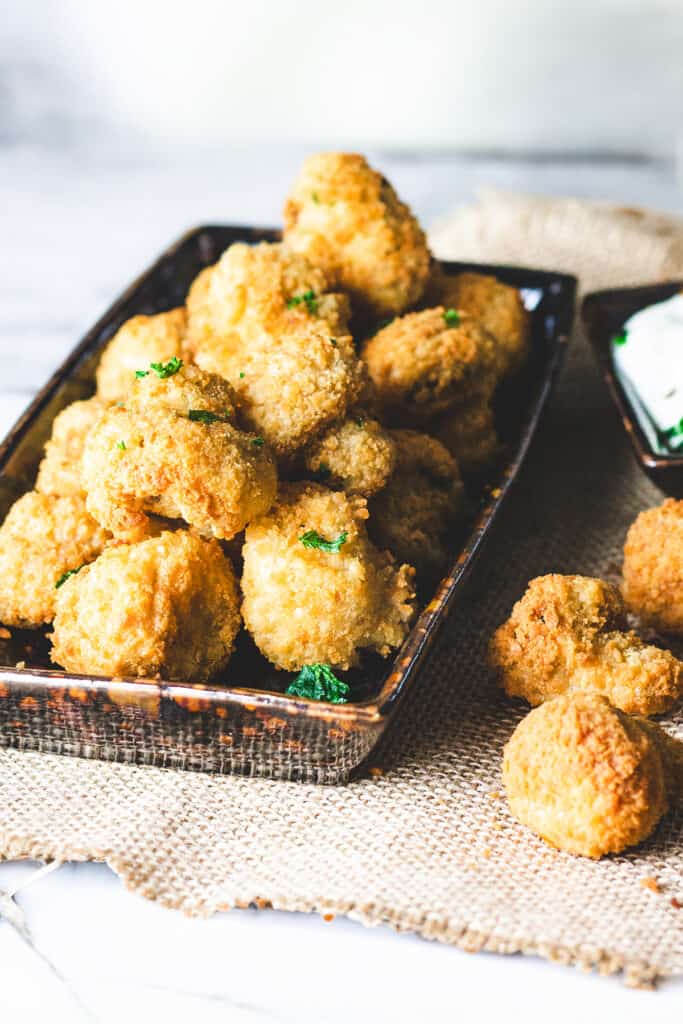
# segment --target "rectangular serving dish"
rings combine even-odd
[[[663,455],[655,450],[650,443],[615,368],[612,341],[632,315],[650,305],[669,299],[683,288],[683,281],[658,283],[654,285],[600,291],[586,294],[581,307],[581,317],[597,362],[619,414],[638,463],[643,470],[665,493],[678,498],[683,497],[683,455]]]
[[[114,761],[322,783],[343,783],[369,754],[396,713],[403,696],[412,685],[444,619],[462,593],[465,581],[523,462],[564,353],[573,320],[576,280],[566,275],[520,268],[451,263],[443,264],[449,274],[471,269],[488,272],[521,289],[531,314],[531,357],[514,386],[502,391],[496,414],[508,443],[503,458],[482,487],[467,525],[453,539],[454,563],[433,594],[423,595],[422,611],[399,653],[389,662],[370,656],[350,676],[354,701],[341,706],[285,696],[290,675],[273,670],[244,635],[222,681],[210,684],[102,678],[69,674],[49,667],[47,639],[12,631],[10,640],[0,640],[0,745]],[[19,495],[31,487],[54,417],[69,402],[91,395],[99,351],[124,321],[137,313],[155,314],[183,303],[192,278],[234,242],[276,241],[280,235],[274,230],[208,226],[189,231],[140,276],[99,320],[31,404],[0,447],[0,520]]]

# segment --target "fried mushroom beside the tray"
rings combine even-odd
[[[551,574],[532,580],[522,598],[515,604],[510,617],[492,636],[489,651],[490,660],[508,696],[523,698],[534,706],[564,693],[586,691],[604,695],[616,707],[627,713],[654,715],[672,709],[683,693],[683,664],[668,651],[646,643],[627,626],[625,605],[617,588],[596,578]]]
[[[624,549],[623,575],[624,579],[624,596],[627,604],[641,619],[661,631],[679,635],[683,634],[683,500],[668,499],[659,506],[641,512],[629,529]]]
[[[183,307],[153,315],[138,315],[128,320],[121,326],[105,348],[96,371],[97,393],[101,401],[112,402],[124,400],[131,389],[135,379],[136,371],[146,368],[153,362],[166,363],[174,357],[187,360],[188,354],[185,340],[187,325],[187,316]]]
[[[30,491],[13,504],[0,529],[0,621],[3,625],[21,628],[37,628],[52,621],[61,582],[66,574],[78,569],[98,556],[108,541],[110,535],[89,515],[82,495],[71,495],[58,497]]]
[[[65,582],[58,594],[53,636],[52,660],[69,672],[99,675],[153,677],[190,681],[206,681],[227,665],[240,624],[238,588],[233,568],[216,541],[205,540],[186,530],[176,530],[130,545],[125,544],[107,549],[96,561]]]
[[[251,519],[268,511],[274,500],[278,481],[274,460],[262,438],[242,431],[234,423],[234,395],[228,383],[216,375],[208,374],[196,367],[181,365],[166,375],[149,370],[136,381],[124,407],[112,406],[102,416],[88,436],[83,459],[83,478],[89,512],[119,539],[130,542],[142,539],[150,533],[150,515],[183,520],[204,535],[227,540],[238,534]]]
[[[632,718],[611,706],[605,698],[591,693],[573,693],[555,698],[530,712],[518,725],[504,750],[503,778],[510,809],[514,817],[561,851],[593,858],[619,852],[644,840],[667,811],[676,786],[675,770],[669,759],[670,740],[658,727],[642,719]]]
[[[278,668],[297,671],[307,664],[322,663],[344,670],[357,663],[360,651],[367,648],[385,655],[400,645],[407,633],[414,610],[413,569],[407,565],[397,566],[389,553],[379,551],[368,539],[365,523],[367,517],[366,500],[309,483],[283,485],[279,501],[270,513],[248,525],[243,549],[244,569],[242,580],[244,623],[262,653]]]
[[[407,205],[400,201],[392,186],[357,153],[317,153],[307,159],[289,194],[284,211],[284,239],[289,248],[304,255],[314,264],[323,268],[335,285],[350,295],[354,311],[360,310],[379,318],[403,313],[420,299],[427,283],[431,265],[431,257],[423,231]]]

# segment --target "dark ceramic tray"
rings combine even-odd
[[[612,339],[619,333],[630,316],[647,306],[670,298],[683,288],[683,282],[668,282],[648,286],[600,291],[588,294],[584,299],[581,310],[582,320],[600,369],[606,381],[639,465],[664,492],[675,497],[683,497],[683,455],[664,455],[653,449],[641,425],[631,402],[622,385],[614,365]]]
[[[459,596],[478,553],[520,469],[565,350],[573,317],[576,281],[573,277],[528,269],[445,264],[447,272],[480,268],[522,289],[531,314],[532,351],[528,366],[498,402],[497,417],[508,444],[499,464],[477,491],[468,524],[453,539],[453,564],[434,592],[422,595],[423,610],[401,650],[389,662],[370,657],[348,677],[354,701],[340,706],[284,696],[291,675],[273,670],[244,635],[222,681],[209,684],[99,678],[71,675],[49,667],[47,639],[14,631],[11,640],[0,640],[0,745],[123,762],[325,783],[344,782],[375,746],[414,681],[441,624]],[[98,352],[123,321],[136,314],[160,312],[183,303],[191,279],[234,241],[277,240],[278,232],[240,227],[201,227],[186,234],[128,289],[91,330],[32,403],[0,448],[0,519],[19,495],[31,487],[54,416],[69,402],[91,395]]]

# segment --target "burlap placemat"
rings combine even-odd
[[[444,631],[431,660],[374,762],[382,769],[341,788],[191,774],[8,751],[0,751],[0,856],[106,860],[132,891],[198,916],[254,901],[289,910],[344,914],[368,924],[387,924],[467,949],[526,953],[610,972],[623,970],[627,982],[641,985],[683,969],[683,858],[683,812],[669,815],[648,842],[632,853],[594,863],[554,851],[511,819],[500,793],[501,748],[524,711],[495,691],[483,659],[486,640],[532,576],[548,571],[601,573],[619,560],[625,529],[639,510],[662,499],[635,466],[583,340],[577,334],[561,383],[517,488],[459,608]],[[491,194],[436,229],[432,238],[440,256],[514,262],[578,272],[584,290],[613,283],[637,283],[683,274],[683,228],[669,221],[572,201],[531,200]],[[665,727],[683,737],[683,712],[666,719]],[[658,891],[642,883],[655,877]]]

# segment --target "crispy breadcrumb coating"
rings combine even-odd
[[[91,428],[106,407],[97,397],[86,400],[73,402],[62,410],[54,420],[51,437],[45,447],[45,454],[40,464],[34,489],[44,494],[63,496],[84,494],[81,478],[81,464],[85,440]]]
[[[107,532],[88,514],[83,497],[79,495],[56,497],[31,490],[14,503],[0,528],[0,620],[4,625],[22,628],[37,628],[53,619],[58,590],[56,585],[65,572],[75,569],[97,557],[109,539]]]
[[[119,539],[129,541],[141,540],[150,533],[150,514],[171,519],[181,519],[206,535],[229,540],[251,519],[266,512],[274,501],[277,484],[275,463],[262,438],[240,431],[230,421],[234,414],[234,396],[228,383],[191,365],[162,380],[153,372],[136,381],[124,408],[115,405],[104,413],[88,436],[83,459],[83,476],[89,511]]]
[[[652,715],[668,711],[683,694],[683,665],[669,652],[643,642],[634,632],[627,629],[625,605],[617,588],[598,579],[552,574],[531,580],[524,596],[516,604],[508,621],[495,632],[490,644],[490,662],[499,673],[501,684],[509,696],[521,697],[534,706],[561,694],[582,690],[601,694],[626,713]]]
[[[484,396],[477,396],[464,404],[444,415],[434,429],[435,435],[456,459],[464,474],[481,472],[493,463],[500,450],[500,446],[496,432],[492,407],[489,399]]]
[[[187,316],[184,308],[177,308],[170,311],[150,316],[140,315],[131,318],[122,325],[103,351],[96,373],[98,398],[106,402],[124,400],[132,388],[137,370],[147,369],[152,362],[167,363],[173,356],[187,360],[188,356],[185,343]]]
[[[227,379],[236,391],[243,421],[266,439],[280,457],[294,454],[344,415],[355,402],[365,382],[365,369],[357,357],[348,328],[349,306],[345,296],[330,292],[326,275],[302,257],[287,252],[281,245],[263,243],[254,246],[238,243],[228,248],[210,274],[191,290],[189,300],[189,339],[198,365]]]
[[[449,535],[462,509],[464,491],[456,461],[439,441],[425,434],[410,430],[392,430],[391,435],[397,448],[397,465],[387,487],[372,500],[369,506],[370,517],[368,527],[370,535],[379,548],[390,550],[397,559],[415,566],[419,573],[428,574],[445,570],[452,547],[449,543]]]
[[[389,415],[405,415],[423,421],[455,408],[477,395],[490,395],[498,378],[497,347],[489,333],[475,320],[462,313],[453,324],[447,322],[445,307],[436,307],[397,318],[367,341],[363,353],[380,402]]]
[[[629,529],[625,544],[623,570],[625,599],[630,608],[645,621],[660,630],[677,634],[683,633],[683,501],[668,499],[660,506],[641,512]]]
[[[121,545],[108,549],[98,560],[68,580],[58,592],[51,659],[70,672],[112,676],[140,676],[204,682],[227,665],[240,624],[238,588],[234,570],[217,542],[204,540],[188,531],[163,532],[158,536],[133,545]]]
[[[396,446],[390,434],[378,421],[367,416],[363,410],[353,410],[349,418],[334,426],[305,452],[305,467],[321,482],[349,493],[370,497],[384,488],[394,470],[396,459]]]
[[[315,484],[284,485],[279,501],[271,513],[249,524],[243,549],[244,569],[242,580],[244,622],[260,650],[278,668],[297,671],[307,664],[324,663],[343,670],[357,663],[360,649],[374,649],[384,656],[401,644],[408,630],[414,608],[412,584],[413,570],[409,565],[397,567],[389,554],[379,552],[369,541],[365,527],[366,501]],[[320,539],[338,543],[338,550],[327,551],[305,545],[301,538],[314,532]]]
[[[424,234],[408,206],[401,202],[390,184],[357,153],[321,153],[307,158],[286,202],[284,212],[284,240],[289,248],[306,256],[314,265],[322,267],[336,285],[350,295],[354,311],[364,311],[378,317],[402,314],[420,299],[429,278],[431,257]]]
[[[464,312],[477,319],[496,341],[501,359],[501,370],[503,374],[509,374],[519,369],[527,359],[529,346],[529,317],[519,290],[498,280],[493,276],[467,272],[456,275],[449,275],[438,269],[435,276],[435,294],[433,303]]]
[[[668,808],[669,773],[664,735],[656,726],[615,710],[604,697],[587,693],[574,693],[558,697],[531,711],[517,727],[504,750],[503,777],[511,814],[554,846],[571,853],[594,858],[621,851],[646,839]]]

